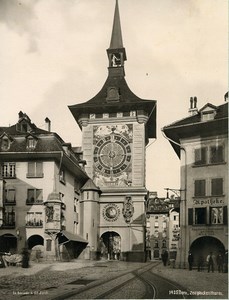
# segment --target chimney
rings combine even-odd
[[[196,115],[198,113],[197,102],[197,98],[196,96],[194,97],[190,97],[190,105],[189,112],[190,116]]]
[[[228,100],[228,91],[224,96],[224,99],[226,103]]]
[[[45,126],[46,130],[50,132],[51,130],[51,122],[47,116],[45,119]]]

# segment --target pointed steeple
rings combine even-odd
[[[113,27],[111,39],[110,45],[109,49],[116,49],[123,48],[123,44],[122,37],[121,27],[119,11],[118,0],[116,0],[116,3],[114,16]]]
[[[113,24],[110,46],[107,50],[108,57],[109,61],[109,75],[115,75],[115,76],[119,75],[123,76],[125,75],[124,68],[124,61],[127,59],[126,56],[125,48],[123,46],[122,35],[120,18],[119,11],[118,0],[116,0],[115,10]]]

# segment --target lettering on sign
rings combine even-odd
[[[194,199],[193,202],[194,205],[215,205],[219,204],[220,205],[224,204],[224,200],[219,198],[209,198],[205,199]]]
[[[201,231],[200,230],[199,235],[203,236],[214,235],[214,231]]]

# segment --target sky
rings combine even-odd
[[[51,130],[58,133],[65,142],[71,142],[73,146],[80,146],[82,142],[82,135],[68,107],[70,105],[86,102],[100,91],[108,75],[108,61],[106,51],[110,43],[114,12],[115,0],[0,0],[0,35],[1,39],[0,56],[0,126],[14,125],[18,120],[19,111],[25,112],[38,127],[45,129],[45,117],[51,119]],[[119,0],[119,5],[123,42],[127,55],[125,66],[126,80],[131,90],[142,99],[157,100],[157,140],[151,140],[146,150],[146,188],[151,191],[157,191],[160,198],[166,195],[164,188],[180,189],[179,160],[171,146],[161,133],[161,128],[183,118],[188,117],[188,113],[190,97],[196,96],[198,100],[197,105],[199,109],[209,102],[215,105],[224,104],[224,95],[228,89],[228,0]]]

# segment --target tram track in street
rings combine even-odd
[[[175,283],[153,272],[153,268],[158,265],[154,263],[146,263],[148,264],[135,270],[129,271],[126,272],[113,277],[107,280],[99,280],[86,286],[82,287],[72,288],[72,290],[58,295],[57,297],[53,297],[52,300],[77,299],[170,299],[183,299],[188,298],[188,293],[186,293],[182,287]]]

